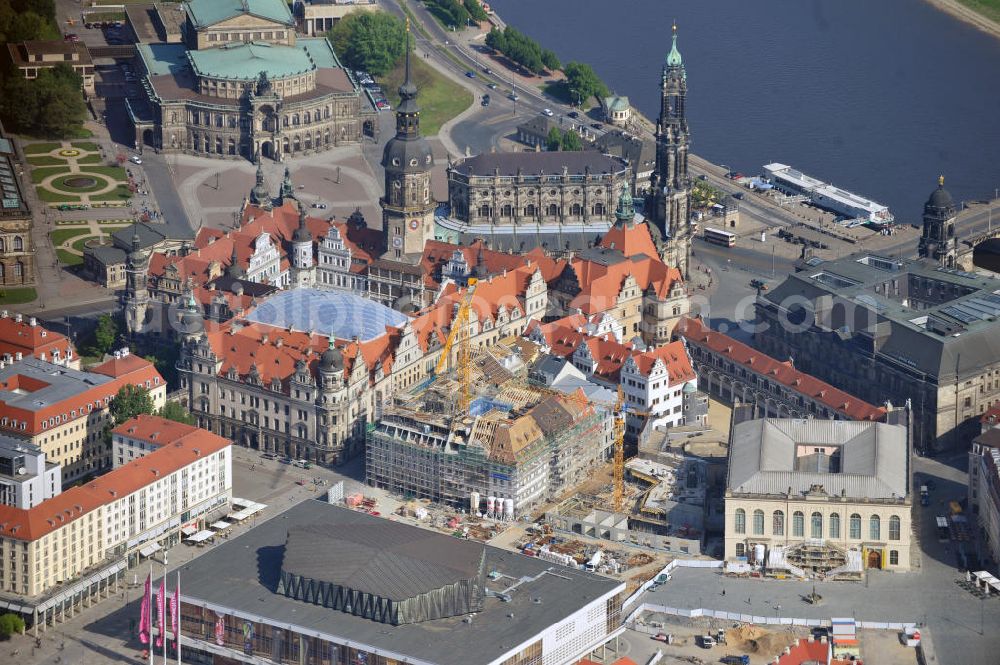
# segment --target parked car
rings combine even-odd
[[[591,127],[595,129],[602,129],[603,126],[602,123],[596,122],[591,124]]]
[[[580,114],[575,111],[571,111],[567,114],[570,118],[574,119],[578,119]]]
[[[285,464],[287,465],[292,463],[291,459],[287,457],[283,457],[279,460],[281,464]]]
[[[542,113],[547,116],[550,117],[554,116],[554,112],[550,109],[548,108],[544,108],[546,109],[543,109]]]
[[[75,42],[79,41],[78,35],[74,33],[69,33],[64,36],[64,40],[66,41]]]
[[[268,452],[266,452],[261,454],[261,458],[267,460],[272,460],[277,459],[278,456],[276,454]]]
[[[652,637],[653,640],[660,641],[666,643],[668,642],[669,638],[667,634],[660,632],[662,633],[658,633]]]
[[[485,107],[490,105],[491,99],[489,94],[483,94],[481,104]]]
[[[139,165],[142,164],[142,160],[139,156],[135,155],[133,155],[129,158],[132,163]]]

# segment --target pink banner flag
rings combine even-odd
[[[180,590],[179,573],[178,575],[176,583],[175,593],[170,602],[170,618],[173,637],[175,644],[178,644],[178,638],[180,630],[179,612],[180,598]]]
[[[145,582],[144,592],[140,610],[141,614],[139,624],[139,639],[142,644],[148,644],[149,642],[151,628],[150,623],[151,597],[151,573]]]
[[[157,600],[157,617],[159,632],[156,642],[156,646],[159,648],[163,645],[164,635],[166,631],[165,614],[165,576],[161,580]]]

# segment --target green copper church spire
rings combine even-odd
[[[670,67],[683,67],[682,57],[677,47],[677,26],[675,21],[672,27],[672,47],[667,57],[666,64]]]
[[[617,208],[615,214],[618,224],[623,225],[634,223],[634,209],[633,198],[629,189],[628,185],[623,185],[618,201]]]

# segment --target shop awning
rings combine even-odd
[[[156,542],[151,542],[143,546],[139,551],[140,555],[147,558],[151,556],[157,551],[161,549],[161,546]]]
[[[215,532],[208,530],[202,530],[187,539],[187,542],[193,543],[197,543],[202,542],[211,538],[215,535]]]
[[[210,525],[212,529],[215,529],[220,531],[224,530],[233,526],[232,524],[223,520],[220,520]]]
[[[185,537],[190,536],[198,532],[198,528],[194,526],[186,526],[181,529],[181,532]]]

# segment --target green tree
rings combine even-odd
[[[542,49],[540,54],[541,60],[546,69],[553,71],[560,69],[561,64],[555,53],[549,49]]]
[[[494,28],[487,36],[486,41],[487,46],[502,53],[514,62],[536,74],[541,74],[548,70],[558,69],[559,65],[558,59],[553,52],[542,49],[538,43],[508,25],[502,32]]]
[[[592,97],[599,99],[609,95],[607,87],[590,66],[584,63],[576,62],[570,62],[563,68],[567,78],[567,85],[575,102],[584,103]]]
[[[109,411],[116,425],[124,422],[129,419],[141,414],[153,414],[155,409],[149,390],[132,384],[127,384],[121,388],[111,401],[109,405]]]
[[[551,127],[546,140],[546,148],[550,151],[557,151],[561,149],[562,139],[562,132],[556,127]]]
[[[579,151],[583,150],[583,145],[579,135],[574,131],[568,130],[563,133],[560,145],[560,149],[563,151]]]
[[[473,20],[481,22],[485,21],[489,18],[480,1],[478,0],[464,0],[463,5]]]
[[[336,52],[347,66],[353,69],[363,70],[375,76],[383,76],[396,66],[405,53],[406,45],[406,29],[402,21],[395,16],[382,11],[350,13],[326,33]]]
[[[99,317],[97,325],[94,332],[94,340],[93,349],[96,355],[103,355],[110,351],[117,337],[119,330],[118,324],[112,316],[107,314],[104,314]]]
[[[18,614],[12,613],[6,613],[0,616],[0,640],[7,640],[15,634],[24,632],[25,627],[25,622]]]
[[[29,81],[24,79],[19,72],[12,72],[5,80],[0,111],[16,130],[38,136],[53,138],[63,138],[73,135],[79,128],[86,116],[86,106],[81,93],[82,78],[67,64],[61,63],[52,68],[40,70],[36,79]]]
[[[434,15],[447,27],[453,26],[460,27],[466,26],[470,18],[470,13],[464,4],[458,0],[425,0],[428,10]]]
[[[157,415],[170,420],[190,425],[194,425],[195,419],[181,403],[170,401],[165,404],[163,408],[159,411]]]

